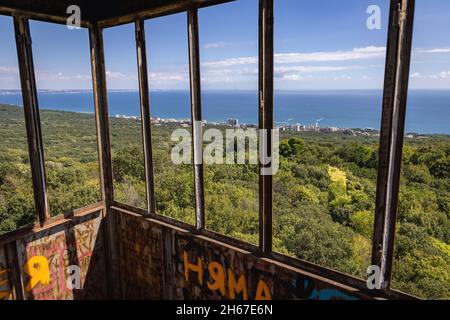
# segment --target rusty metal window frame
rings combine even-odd
[[[260,0],[259,5],[259,106],[259,129],[268,132],[264,135],[265,141],[260,142],[260,149],[262,145],[267,149],[262,152],[272,160],[272,131],[274,127],[274,0]],[[259,197],[260,201],[259,216],[259,249],[262,254],[270,254],[272,250],[273,219],[272,215],[273,203],[273,175],[262,175],[263,169],[273,164],[262,165],[260,160]]]
[[[199,42],[198,8],[192,8],[187,11],[188,29],[189,66],[190,82],[191,110],[192,143],[194,163],[194,182],[196,223],[196,230],[201,232],[206,229],[205,222],[205,212],[204,177],[203,158],[202,123],[203,119],[202,115],[201,92],[201,76],[200,65]]]
[[[30,162],[31,167],[33,191],[36,211],[40,225],[44,225],[46,221],[50,216],[47,193],[45,165],[43,144],[39,111],[37,92],[32,51],[32,45],[30,33],[29,22],[27,18],[20,16],[13,16],[18,62],[24,111]]]
[[[99,159],[102,200],[107,211],[112,207],[140,214],[224,242],[249,251],[335,280],[364,290],[365,282],[345,274],[272,251],[272,199],[273,177],[260,175],[259,184],[259,234],[259,247],[207,230],[205,224],[203,168],[201,164],[194,166],[196,202],[196,227],[158,214],[155,210],[154,184],[147,63],[144,20],[154,17],[135,18],[136,45],[146,182],[147,210],[132,207],[114,200],[109,129],[109,121],[103,46],[103,29],[121,24],[120,22],[103,25],[99,22],[86,25],[89,31],[91,62]],[[395,293],[390,288],[397,207],[410,66],[415,0],[391,0],[385,74],[377,186],[376,209],[372,256],[372,263],[382,268],[382,289],[384,296]],[[49,217],[43,152],[31,41],[27,16],[12,14],[14,21],[28,142],[36,208],[39,221],[42,226]],[[259,129],[273,130],[274,73],[274,0],[259,0]],[[198,6],[194,5],[186,10],[188,23],[189,60],[192,122],[202,120],[198,20]],[[202,144],[194,141],[193,146],[194,154],[202,155]],[[271,137],[268,133],[266,144],[271,151]],[[192,125],[193,137],[200,130]],[[114,237],[112,229],[108,229],[110,239]],[[197,163],[203,163],[199,158]]]
[[[380,267],[381,273],[381,290],[389,290],[392,272],[395,231],[397,211],[404,138],[405,120],[408,92],[415,7],[415,0],[391,0],[384,85],[382,117],[380,140],[379,161],[374,230],[372,256],[372,264]]]
[[[146,43],[145,32],[145,23],[143,19],[135,21],[136,47],[139,84],[140,105],[141,113],[141,119],[142,137],[144,153],[144,161],[147,202],[147,209],[149,216],[155,215],[156,211],[155,189],[154,182],[153,159],[151,116],[150,108],[149,89]]]
[[[44,151],[41,126],[39,106],[32,49],[32,42],[29,24],[30,16],[23,14],[13,13],[11,15],[13,19],[20,79],[27,137],[32,177],[32,182],[34,198],[34,203],[38,220],[38,224],[42,227],[57,220],[67,213],[61,213],[54,217],[51,217],[48,199]],[[104,164],[104,155],[109,149],[101,137],[102,125],[109,122],[103,122],[102,115],[102,110],[99,110],[97,100],[101,100],[98,90],[94,89],[95,111],[95,116],[97,135],[101,193],[101,201],[81,208],[72,210],[73,214],[83,214],[92,210],[93,207],[104,209],[106,200],[109,200],[105,192],[108,188],[104,178],[105,174],[101,164]],[[100,58],[92,56],[94,50],[91,50],[91,65],[94,60]],[[98,72],[95,76],[102,76]],[[54,23],[51,20],[46,22]]]

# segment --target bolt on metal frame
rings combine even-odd
[[[195,228],[166,217],[158,216],[156,211],[153,168],[149,92],[144,19],[153,18],[151,14],[133,18],[127,17],[126,22],[135,22],[137,58],[147,197],[147,210],[141,210],[114,201],[113,178],[109,130],[109,123],[102,29],[125,23],[123,19],[83,23],[89,30],[92,73],[99,158],[101,192],[106,211],[106,218],[111,219],[108,213],[110,206],[116,206],[197,232],[201,234],[266,256],[338,279],[344,283],[361,286],[361,281],[341,273],[290,257],[286,257],[272,251],[272,223],[273,177],[260,174],[259,185],[259,246],[255,247],[205,229],[205,218],[202,149],[202,142],[194,140],[196,136],[201,136],[202,127],[195,127],[196,122],[202,121],[198,17],[198,8],[193,1],[192,6],[178,10],[187,12],[192,126],[193,139],[196,212],[196,224]],[[379,266],[382,272],[382,291],[387,295],[390,291],[390,281],[392,270],[393,250],[406,110],[414,15],[415,0],[391,0],[385,75],[378,172],[376,205],[372,257],[372,263]],[[36,209],[40,224],[44,225],[50,216],[48,206],[44,159],[31,40],[27,15],[12,13],[14,20],[16,40],[31,168]],[[274,0],[259,0],[259,129],[268,130],[265,143],[270,154],[272,147],[271,129],[273,129],[274,73]],[[112,262],[116,259],[114,247],[114,232],[112,220],[107,223],[108,249]],[[159,13],[154,16],[172,14],[174,11]],[[217,0],[216,4],[227,2],[223,0]]]

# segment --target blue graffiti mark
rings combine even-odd
[[[348,295],[336,289],[324,289],[320,290],[320,292],[316,290],[315,288],[313,292],[309,298],[311,299],[320,300],[338,300],[336,299],[345,300],[359,300],[358,298]]]
[[[336,289],[322,289],[319,291],[315,287],[308,298],[308,299],[313,300],[359,300],[357,297],[351,296],[344,293]],[[308,288],[309,280],[305,280],[304,284],[306,289],[307,286]]]

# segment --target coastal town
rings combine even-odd
[[[380,135],[380,131],[372,128],[344,128],[325,126],[321,126],[320,123],[323,118],[310,125],[306,125],[298,123],[285,122],[281,123],[276,123],[275,128],[280,130],[280,132],[312,132],[328,134],[342,134],[354,136],[359,136],[376,137]],[[257,128],[257,125],[253,124],[241,123],[238,119],[230,118],[223,122],[211,122],[204,119],[202,122],[204,126],[219,126],[240,129]],[[165,124],[176,125],[187,128],[191,126],[191,119],[162,118],[158,117],[151,117],[151,123],[156,126],[167,125]],[[141,121],[141,116],[130,116],[117,114],[114,118],[121,119],[128,119],[130,120]]]

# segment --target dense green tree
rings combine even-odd
[[[305,149],[305,145],[304,140],[297,138],[289,138],[291,139],[281,142],[280,147],[280,154],[285,157],[289,157],[299,155],[303,153]]]

